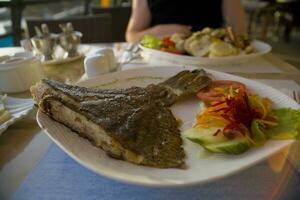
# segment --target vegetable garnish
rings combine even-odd
[[[249,129],[253,119],[259,118],[262,114],[257,111],[252,107],[250,105],[249,98],[245,91],[239,90],[238,92],[232,95],[228,94],[228,96],[223,96],[224,100],[218,101],[213,101],[206,111],[199,116],[197,116],[197,120],[199,125],[203,124],[203,118],[206,118],[208,111],[210,117],[215,116],[211,119],[218,119],[223,121],[224,127],[222,131],[225,136],[227,136],[230,129],[231,134],[227,137],[234,137],[233,133],[245,135],[246,133],[244,127]]]
[[[145,35],[141,41],[140,43],[142,43],[140,44],[148,48],[155,49],[159,49],[161,45],[161,43],[160,39],[155,37],[156,36],[149,35]]]
[[[141,41],[141,45],[148,48],[154,49],[158,49],[162,51],[171,53],[180,54],[184,54],[184,52],[176,47],[176,44],[172,41],[170,37],[165,37],[162,39],[157,38],[157,37],[150,35],[145,35]]]
[[[232,56],[243,55],[253,53],[255,50],[251,44],[250,40],[247,36],[243,35],[238,35],[233,32],[231,27],[223,28],[217,28],[217,29],[206,27],[200,31],[194,32],[190,35],[175,33],[166,37],[162,38],[157,38],[155,36],[151,36],[151,41],[149,35],[146,35],[142,40],[141,44],[145,47],[159,50],[177,54],[183,54],[192,56],[197,57],[201,57],[210,58]],[[158,40],[162,41],[160,45],[156,42]],[[154,42],[153,43],[153,38],[156,38]]]
[[[300,127],[300,110],[295,110],[288,108],[283,108],[279,109],[275,109],[270,112],[275,119],[276,117],[277,125],[271,125],[266,123],[262,121],[259,121],[263,132],[265,133],[268,138],[275,139],[296,139],[299,137]]]
[[[206,103],[216,101],[220,101],[224,100],[224,97],[227,96],[233,96],[238,93],[243,91],[246,92],[247,92],[246,87],[245,85],[241,83],[236,81],[221,80],[219,81],[214,81],[210,87],[206,90],[200,91],[197,95],[199,99]]]
[[[209,88],[197,94],[198,98],[205,103],[206,109],[197,114],[195,122],[192,129],[186,131],[184,135],[189,139],[200,144],[201,146],[210,151],[220,153],[239,154],[244,152],[253,146],[258,146],[264,144],[267,139],[298,139],[300,130],[300,110],[296,110],[284,108],[280,109],[272,109],[272,102],[267,98],[262,98],[257,95],[250,93],[244,84],[234,81],[215,81]]]

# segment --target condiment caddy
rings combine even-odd
[[[40,28],[35,25],[35,29],[36,35],[29,39],[21,41],[21,44],[26,51],[30,51],[37,55],[40,59],[43,64],[59,64],[72,61],[82,57],[83,55],[77,50],[81,42],[82,33],[78,31],[75,31],[71,23],[64,24],[60,24],[59,26],[62,32],[58,34],[52,33],[50,32],[48,27],[46,24],[42,24]]]

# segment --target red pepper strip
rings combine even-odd
[[[218,109],[210,112],[216,112],[225,111],[229,112],[226,110],[230,110],[230,108],[222,108]]]
[[[230,111],[232,110],[230,109],[227,110],[223,112],[226,114]]]
[[[226,103],[226,101],[222,101],[218,102],[210,105],[212,106],[216,106],[220,105],[224,103]]]
[[[226,120],[232,123],[234,123],[234,121],[233,120],[229,118],[230,117],[225,114],[221,114],[221,118],[222,117]]]
[[[221,131],[219,128],[213,135],[213,136],[217,136]]]

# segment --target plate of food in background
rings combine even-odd
[[[251,40],[246,36],[238,35],[232,31],[231,27],[214,29],[207,27],[200,31],[195,32],[188,37],[177,34],[172,35],[161,39],[151,35],[145,35],[140,43],[140,47],[142,50],[142,55],[146,61],[150,62],[155,61],[160,61],[172,63],[197,65],[206,64],[230,63],[240,61],[244,61],[248,59],[261,56],[271,51],[271,47],[269,44],[256,40]]]

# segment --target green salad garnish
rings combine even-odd
[[[265,127],[265,126],[255,122],[256,121],[252,122],[257,124],[252,128],[252,132],[256,134],[260,132],[264,133],[267,138],[277,140],[292,139],[296,139],[299,137],[300,127],[300,110],[296,110],[289,108],[282,108],[278,109],[273,109],[271,113],[271,115],[275,118],[277,122],[277,126]]]
[[[141,41],[142,42],[140,42],[142,46],[153,49],[159,49],[161,44],[161,40],[158,38],[154,36],[150,35],[145,35]]]

